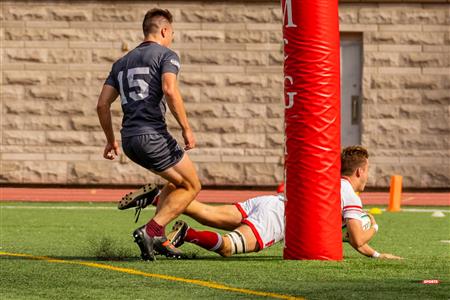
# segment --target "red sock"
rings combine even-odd
[[[145,229],[147,233],[150,237],[159,236],[163,236],[165,235],[164,228],[155,221],[152,218],[146,225]]]
[[[215,232],[209,231],[197,231],[191,228],[189,228],[184,239],[187,242],[193,243],[203,248],[208,250],[213,251],[217,250],[222,244],[222,239],[221,235]]]

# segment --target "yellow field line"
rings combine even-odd
[[[156,278],[164,280],[180,282],[192,284],[209,288],[234,292],[251,295],[281,299],[304,299],[304,298],[268,292],[262,292],[253,290],[231,287],[218,283],[200,280],[190,279],[161,274],[148,273],[133,269],[127,268],[123,268],[110,265],[90,262],[76,261],[65,260],[42,256],[36,256],[27,254],[0,252],[0,256],[22,257],[28,259],[41,260],[52,263],[57,263],[81,265],[90,267],[115,271],[134,275],[138,275],[146,277]]]

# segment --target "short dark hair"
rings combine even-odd
[[[160,27],[162,19],[171,24],[173,21],[173,17],[169,10],[165,9],[158,8],[154,8],[150,10],[146,13],[146,14],[143,21],[143,30],[144,36],[148,36],[151,33],[155,33]]]
[[[365,165],[369,156],[368,150],[361,146],[350,146],[343,149],[341,153],[341,175],[346,176],[352,176],[356,169]]]

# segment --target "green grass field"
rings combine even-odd
[[[277,245],[256,254],[241,255],[226,259],[190,245],[183,246],[184,251],[197,255],[193,260],[171,260],[162,258],[155,262],[144,262],[139,259],[139,250],[132,241],[131,232],[153,214],[153,209],[143,211],[138,225],[134,224],[133,211],[117,211],[114,204],[62,203],[0,203],[0,253],[0,265],[1,299],[252,299],[294,296],[314,299],[450,299],[450,243],[441,241],[450,241],[450,218],[448,212],[444,218],[433,218],[430,213],[384,213],[376,217],[381,229],[371,245],[380,252],[387,252],[406,257],[401,261],[377,260],[363,257],[347,245],[343,248],[345,259],[341,262],[307,261],[282,261],[282,245]],[[45,256],[56,260],[6,255],[4,253],[26,254],[34,256]],[[434,285],[424,285],[419,282],[424,279],[439,279],[442,283]],[[186,217],[190,225],[198,226],[195,222]]]

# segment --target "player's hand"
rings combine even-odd
[[[103,156],[105,159],[112,160],[117,156],[120,154],[120,149],[119,145],[115,140],[112,144],[108,142],[105,147]]]
[[[187,129],[182,131],[182,135],[184,139],[185,146],[184,150],[189,150],[194,148],[196,143],[195,142],[195,138],[193,133],[191,129]]]
[[[393,259],[400,260],[404,258],[397,256],[396,256],[392,254],[386,253],[381,253],[379,258],[382,259]]]

